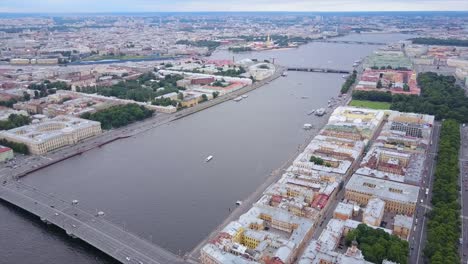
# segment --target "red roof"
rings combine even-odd
[[[311,206],[315,208],[320,209],[324,208],[328,200],[328,195],[322,194],[318,194],[314,199],[311,204]]]
[[[0,146],[0,153],[7,152],[11,150],[12,149],[4,146]]]

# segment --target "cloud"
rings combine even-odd
[[[97,0],[0,0],[0,12],[31,12],[35,13],[40,12],[44,13],[61,12],[137,12],[192,11],[448,11],[452,10],[457,11],[468,11],[468,0],[462,0],[349,0],[135,0],[131,1],[125,0],[113,0],[109,1]]]

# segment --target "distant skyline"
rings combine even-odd
[[[90,13],[113,12],[186,12],[209,11],[283,11],[316,12],[320,11],[327,12],[354,11],[468,11],[468,0],[349,0],[114,0],[112,1],[86,0],[0,0],[0,13]]]

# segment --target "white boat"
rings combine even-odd
[[[248,95],[242,95],[241,97],[245,99],[246,97],[247,99]]]
[[[284,77],[285,77],[289,74],[287,72],[283,72],[282,75]]]
[[[237,102],[241,101],[243,98],[244,97],[240,96],[233,99],[233,100]]]
[[[307,115],[312,115],[315,111],[316,110],[312,110],[308,112]]]
[[[343,80],[344,79],[346,79],[350,76],[348,75],[344,74],[346,75],[342,75]]]
[[[242,201],[238,200],[237,202],[236,200],[236,205],[238,205],[238,206],[242,204]]]
[[[323,116],[326,112],[326,109],[325,108],[321,108],[316,110],[315,115],[319,116]]]
[[[205,161],[206,162],[208,162],[213,159],[213,156],[211,155],[207,157]]]
[[[304,123],[303,129],[308,130],[312,129],[312,124],[307,124],[309,123],[305,124]]]

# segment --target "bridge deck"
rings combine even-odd
[[[347,74],[351,73],[351,70],[341,69],[322,68],[314,67],[297,67],[291,66],[286,69],[289,71],[301,71],[310,72],[329,73],[334,73]]]
[[[147,264],[175,264],[184,263],[183,260],[174,254],[135,235],[130,233],[100,217],[95,216],[80,209],[70,203],[39,191],[34,188],[18,182],[10,182],[0,187],[0,198],[29,212],[41,218],[40,220],[53,224],[62,229],[71,236],[79,238],[122,263]]]

